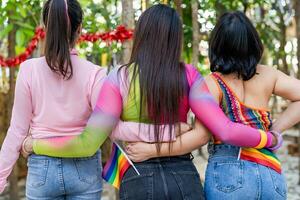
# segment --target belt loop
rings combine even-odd
[[[210,141],[207,147],[208,151],[209,154],[212,155],[215,153],[215,144],[214,146],[213,142]]]

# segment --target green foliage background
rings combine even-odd
[[[266,64],[273,64],[280,67],[279,59],[288,53],[282,51],[279,47],[280,42],[282,39],[282,25],[286,28],[292,26],[294,12],[292,6],[293,1],[287,0],[283,1],[273,0],[199,0],[199,15],[198,19],[201,29],[200,37],[203,45],[207,47],[207,42],[209,38],[209,33],[216,21],[216,17],[221,15],[224,11],[238,10],[245,11],[256,26],[260,34],[266,48],[266,54],[265,58],[262,62]],[[16,29],[16,44],[15,49],[17,54],[25,51],[25,46],[33,35],[35,27],[41,24],[40,18],[42,9],[43,1],[35,0],[12,0],[6,1],[2,0],[0,10],[0,51],[1,55],[6,55],[7,37],[8,33],[14,28]],[[84,10],[85,15],[83,29],[84,32],[101,32],[113,29],[121,23],[121,0],[79,0]],[[87,43],[80,45],[81,53],[94,62],[100,63],[102,53],[107,53],[110,62],[114,54],[117,58],[121,49],[121,44],[115,44],[107,45],[104,43],[98,42],[93,44]],[[192,33],[191,0],[183,0],[182,5],[184,29],[184,60],[191,63],[192,47],[191,49]],[[204,49],[199,58],[199,66],[202,71],[207,72],[208,64],[206,57],[207,53]],[[134,0],[135,15],[137,19],[141,12],[141,0]],[[150,5],[162,2],[157,0],[149,0]],[[168,1],[169,5],[175,7],[174,1]],[[291,56],[295,56],[295,51],[289,52]],[[285,39],[292,42],[293,38],[285,38]],[[292,67],[292,63],[289,63],[289,67]]]

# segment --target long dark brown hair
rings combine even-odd
[[[179,120],[179,109],[181,100],[186,93],[187,84],[184,64],[180,62],[182,46],[182,23],[179,16],[175,10],[165,5],[159,4],[146,10],[140,17],[136,25],[134,36],[133,47],[129,63],[125,65],[128,68],[133,66],[133,76],[131,80],[131,87],[135,85],[135,81],[139,81],[140,91],[140,119],[143,113],[146,113],[154,125],[156,142],[158,142],[157,148],[160,149],[160,143],[162,136],[162,131],[158,126],[162,124],[168,124],[170,136],[172,128]]]
[[[83,16],[82,8],[77,0],[48,0],[45,4],[43,10],[43,20],[46,30],[45,55],[46,61],[52,71],[59,74],[63,76],[64,79],[70,79],[73,74],[73,69],[70,57],[70,49],[74,47],[76,40],[78,36],[78,30],[82,22]]]

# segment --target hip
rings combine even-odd
[[[206,171],[205,182],[205,195],[207,199],[258,199],[286,199],[286,194],[287,190],[285,178],[283,173],[279,173],[269,167],[257,163],[239,159],[239,147],[228,145],[219,145],[215,148],[209,147],[209,151],[210,155]]]
[[[63,195],[78,193],[88,193],[89,191],[98,192],[102,190],[102,181],[101,177],[102,169],[101,156],[99,151],[96,154],[90,157],[80,158],[58,158],[32,154],[28,159],[28,172],[26,184],[26,195],[30,199],[46,197],[54,198]]]
[[[188,199],[186,200],[200,199],[204,199],[203,189],[201,184],[200,177],[192,161],[192,157],[189,155],[160,158],[156,158],[140,163],[135,163],[135,165],[140,174],[138,176],[135,171],[130,167],[122,179],[120,190],[120,199],[126,200],[153,199]]]

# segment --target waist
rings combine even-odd
[[[101,160],[101,150],[98,150],[93,156],[87,157],[72,158],[68,158],[52,157],[44,155],[31,154],[28,158],[29,162],[31,160],[37,159],[44,160],[87,160],[96,159]]]
[[[83,128],[79,129],[69,129],[71,130],[63,129],[53,129],[31,128],[29,132],[29,134],[31,134],[33,138],[38,139],[49,138],[53,137],[70,136],[75,136],[81,134],[83,130]]]
[[[187,154],[179,156],[160,157],[154,158],[144,161],[140,163],[135,163],[138,164],[143,164],[160,163],[170,163],[187,162],[191,162],[194,158],[192,154],[190,153],[188,154]]]
[[[227,144],[209,144],[208,147],[208,151],[210,158],[223,156],[227,156],[234,157],[238,158],[240,151],[240,147]]]

